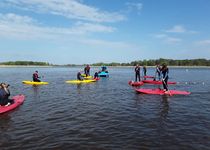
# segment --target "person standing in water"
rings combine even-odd
[[[35,73],[33,73],[33,81],[36,82],[42,82],[37,78],[40,78],[38,74],[38,71],[35,71]]]
[[[135,68],[135,79],[136,83],[138,78],[139,81],[141,81],[140,78],[140,66],[137,64]]]
[[[167,81],[168,83],[168,78],[169,70],[166,64],[164,63],[162,66],[161,70],[163,78],[162,79],[163,87],[165,92],[169,91],[168,90],[168,86]]]

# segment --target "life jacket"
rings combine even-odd
[[[36,73],[33,74],[33,79],[38,79],[38,74]]]

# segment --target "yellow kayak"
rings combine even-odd
[[[92,76],[88,76],[86,77],[86,74],[81,74],[81,76],[87,78],[92,78]]]
[[[69,80],[65,82],[67,83],[78,84],[83,83],[87,83],[96,82],[96,80]]]
[[[86,76],[88,77],[82,77],[85,79],[92,79],[94,77],[90,76]]]
[[[23,84],[38,85],[42,85],[49,84],[48,82],[41,82],[27,81],[22,81]]]

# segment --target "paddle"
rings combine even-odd
[[[168,90],[166,91],[170,93],[169,94],[171,97],[172,95],[168,87],[168,86],[163,78],[162,79],[163,83],[165,84]]]

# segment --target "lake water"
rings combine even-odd
[[[38,150],[42,149],[63,150],[71,149],[75,150],[94,149],[107,150],[115,149],[119,150],[123,149],[127,150],[152,149],[170,150],[177,149],[196,149],[201,150],[210,149],[210,69],[182,68],[170,68],[170,80],[179,82],[177,85],[170,85],[169,89],[185,90],[193,93],[188,96],[166,96],[137,94],[132,87],[128,85],[128,80],[134,80],[134,73],[133,68],[109,68],[110,78],[103,78],[96,83],[75,85],[65,83],[66,80],[75,79],[77,72],[84,68],[0,68],[0,74],[1,82],[6,82],[10,84],[11,95],[24,94],[26,97],[25,103],[18,108],[6,114],[0,115],[0,150],[14,150],[21,149]],[[50,83],[49,85],[35,86],[37,87],[22,84],[22,80],[31,80],[32,73],[36,70],[39,70],[39,74],[44,77],[41,79]],[[148,68],[148,75],[154,75],[154,68]],[[157,88],[157,85],[144,85],[143,88]],[[92,75],[99,68],[91,68]]]

